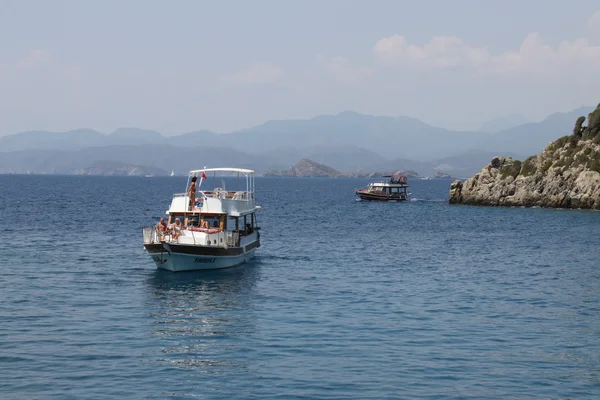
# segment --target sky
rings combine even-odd
[[[168,0],[0,0],[0,135],[32,130],[63,131],[87,127],[108,133],[120,127],[138,127],[172,135],[205,129],[224,133],[254,126],[273,119],[299,119],[351,110],[367,114],[414,117],[433,125],[456,129],[475,129],[491,119],[515,113],[537,122],[551,113],[600,104],[600,3],[596,0],[487,0],[373,0],[365,1],[343,0]]]

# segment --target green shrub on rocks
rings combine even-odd
[[[539,170],[543,173],[546,173],[550,167],[551,167],[553,163],[551,159],[547,160],[543,163],[541,169]]]
[[[585,151],[577,154],[573,160],[573,166],[578,167],[585,166],[587,163],[589,158],[585,153]]]
[[[600,172],[600,153],[596,152],[594,152],[590,154],[590,155],[587,162],[586,167],[587,168],[592,171]]]
[[[514,160],[511,162],[507,162],[501,167],[500,171],[500,175],[503,180],[509,176],[513,176],[511,177],[516,178],[519,174],[521,170],[522,163],[518,160]]]
[[[549,145],[548,147],[550,150],[551,151],[555,151],[556,149],[564,147],[565,143],[569,140],[570,140],[570,136],[564,136],[562,137],[561,137]]]
[[[537,156],[529,156],[524,162],[522,166],[521,173],[521,175],[526,176],[530,176],[534,174],[537,170],[535,163]]]
[[[577,119],[573,132],[573,136],[579,138],[583,137],[582,136],[582,125],[586,118],[585,116],[582,116]]]
[[[562,169],[563,171],[571,167],[573,163],[573,158],[568,156],[567,157],[563,157],[556,161],[553,165],[555,167],[562,167]]]
[[[597,108],[591,113],[589,114],[588,119],[588,124],[587,129],[589,132],[589,136],[593,138],[595,138],[600,132],[600,104],[598,104]]]
[[[564,151],[561,155],[562,158],[573,158],[581,149],[582,148],[577,146],[573,147],[569,146],[566,151]]]
[[[570,148],[576,147],[578,142],[578,138],[574,136],[570,135],[566,136],[564,136],[549,144],[546,148],[547,151],[553,152],[561,148],[562,148],[568,143]]]

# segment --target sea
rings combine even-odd
[[[600,213],[595,211],[457,206],[447,204],[450,180],[410,180],[411,200],[403,203],[357,202],[353,191],[368,184],[369,179],[293,178],[256,178],[256,198],[262,207],[258,215],[262,244],[254,261],[228,270],[174,273],[158,270],[142,245],[142,226],[154,225],[167,209],[172,195],[186,190],[186,177],[125,177],[2,175],[0,179],[0,399],[569,399],[599,399],[600,391]],[[202,185],[211,189],[221,184],[208,178]]]

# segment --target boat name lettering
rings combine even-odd
[[[215,258],[206,259],[204,258],[195,258],[195,263],[211,263],[215,262]]]

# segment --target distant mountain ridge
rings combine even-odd
[[[550,142],[563,135],[574,116],[585,115],[594,110],[591,106],[564,113],[555,113],[538,123],[528,123],[491,134],[472,131],[454,131],[431,126],[417,119],[406,117],[390,117],[366,115],[348,111],[333,115],[321,115],[310,119],[270,121],[258,126],[227,134],[218,134],[208,131],[197,131],[176,136],[166,137],[155,131],[136,128],[120,128],[107,135],[91,129],[81,129],[65,132],[46,132],[40,131],[24,132],[0,137],[0,148],[2,152],[35,149],[75,150],[84,148],[120,145],[157,144],[185,147],[207,146],[214,147],[230,147],[239,151],[259,153],[283,147],[304,148],[319,146],[341,146],[350,145],[366,149],[387,158],[405,158],[417,160],[430,160],[453,155],[468,149],[480,149],[486,151],[532,152],[538,150]],[[508,139],[519,135],[524,135],[517,144]],[[522,145],[526,147],[526,151],[519,151]]]
[[[572,120],[594,109],[590,107],[574,110],[568,113],[555,113],[539,123],[530,123],[492,134],[472,131],[452,131],[431,126],[415,118],[371,116],[349,111],[334,115],[323,115],[303,120],[270,121],[258,126],[227,134],[218,134],[208,131],[192,132],[176,136],[166,137],[155,131],[136,128],[120,128],[107,135],[91,129],[80,129],[67,132],[51,132],[33,131],[0,137],[0,173],[74,173],[76,169],[88,168],[96,161],[117,161],[127,164],[182,171],[196,168],[200,165],[223,165],[252,168],[260,172],[275,169],[284,170],[300,159],[307,158],[344,172],[392,170],[398,168],[417,171],[422,175],[433,176],[436,172],[449,173],[455,176],[468,176],[480,169],[483,160],[499,154],[510,154],[516,157],[537,152],[547,144],[571,130]]]
[[[516,114],[513,114],[497,118],[496,118],[485,123],[477,130],[481,132],[494,133],[499,132],[513,128],[517,126],[532,122],[523,116]]]

